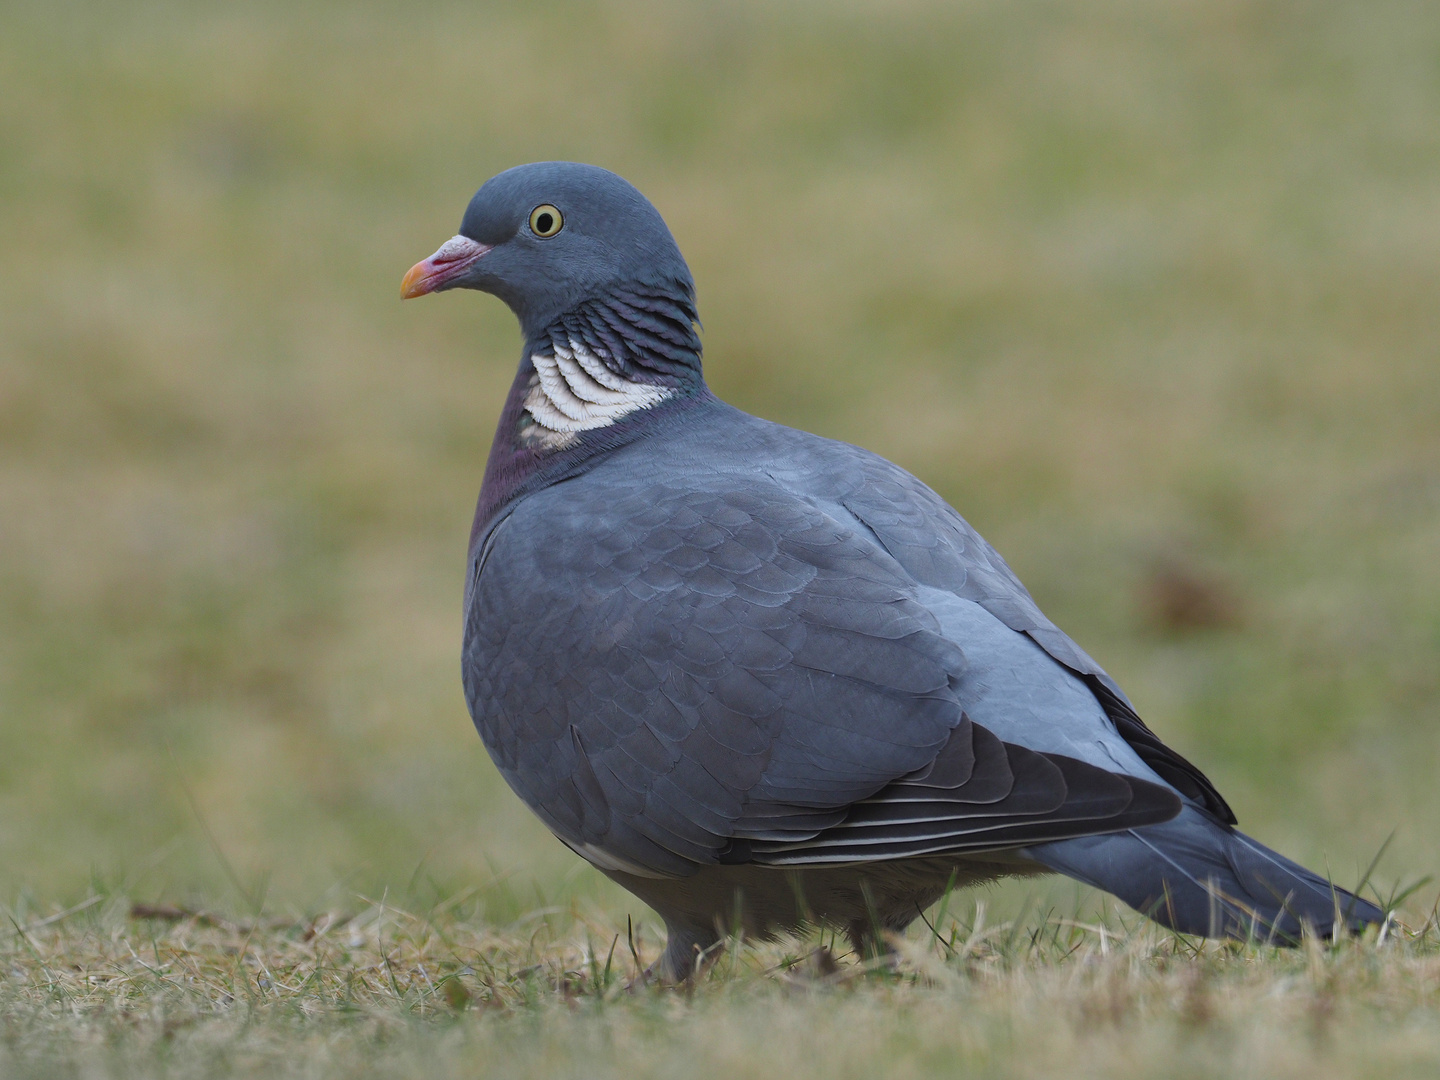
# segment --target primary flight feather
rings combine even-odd
[[[567,846],[652,906],[668,924],[663,974],[682,979],[735,922],[760,935],[817,922],[840,926],[864,952],[954,885],[1055,870],[1107,891],[1180,932],[1294,942],[1307,924],[1322,935],[1382,920],[1383,911],[1235,831],[1232,811],[1204,775],[1147,729],[1116,683],[1044,615],[1001,557],[939,496],[899,467],[859,448],[757,419],[718,400],[703,381],[692,276],[659,212],[623,178],[594,166],[556,162],[517,166],[489,180],[471,200],[458,234],[405,275],[403,297],[465,287],[498,295],[519,318],[526,346],[491,449],[472,532],[465,597],[463,675],[469,710],[491,756],[511,787]]]

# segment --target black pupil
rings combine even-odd
[[[552,229],[554,219],[550,213],[542,213],[536,217],[536,231],[543,233],[549,233]]]

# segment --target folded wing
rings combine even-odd
[[[492,535],[490,562],[477,568],[467,618],[465,677],[471,711],[493,757],[511,785],[563,840],[603,867],[653,875],[682,875],[723,860],[799,865],[979,850],[1121,829],[1174,816],[1180,801],[1162,786],[1005,742],[966,717],[966,655],[920,599],[913,579],[863,530],[774,483],[694,478],[645,486],[592,472],[583,484],[554,486],[523,501]]]

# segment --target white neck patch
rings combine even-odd
[[[578,432],[609,426],[630,413],[652,407],[673,395],[673,389],[629,381],[614,373],[588,349],[572,341],[569,346],[554,342],[552,353],[534,353],[531,358],[535,369],[523,407],[535,423],[520,432],[522,442],[551,449],[560,449],[574,442]]]

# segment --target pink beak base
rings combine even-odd
[[[422,296],[442,288],[465,272],[473,263],[492,249],[489,245],[482,244],[463,236],[457,235],[446,242],[430,257],[414,265],[407,273],[402,281],[401,298],[408,299]]]

